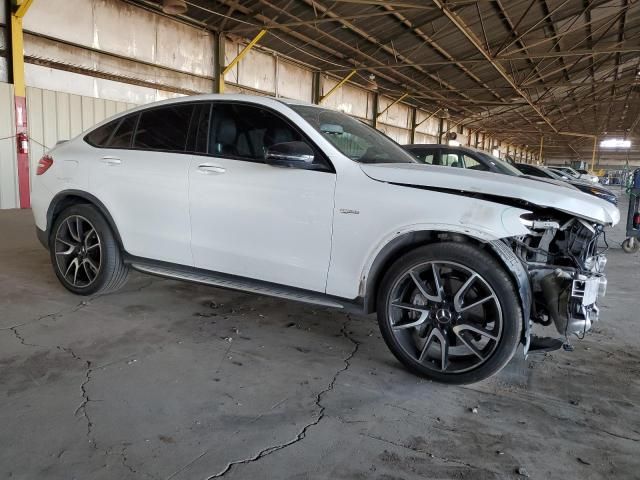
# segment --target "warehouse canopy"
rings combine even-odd
[[[217,32],[251,38],[265,27],[269,32],[260,41],[261,45],[337,77],[343,77],[356,70],[350,81],[393,97],[406,95],[405,101],[431,112],[445,112],[463,125],[489,132],[498,138],[534,146],[545,136],[545,149],[572,156],[582,150],[589,158],[594,136],[637,137],[640,114],[640,2],[632,0],[424,0],[305,0],[284,2],[271,0],[191,0],[182,19]],[[162,0],[131,0],[136,4],[158,11],[162,10]]]

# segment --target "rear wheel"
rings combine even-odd
[[[76,294],[85,295],[114,291],[125,285],[128,274],[128,267],[124,263],[120,249],[108,224],[102,215],[92,205],[82,204],[68,207],[59,215],[54,223],[49,247],[52,262],[56,275],[65,288]]]
[[[407,368],[416,373],[446,383],[464,384],[482,380],[501,370],[513,356],[519,343],[522,325],[522,312],[517,294],[506,271],[493,257],[474,245],[450,242],[425,246],[408,253],[396,262],[384,277],[378,296],[377,306],[379,325],[385,341],[392,352]]]

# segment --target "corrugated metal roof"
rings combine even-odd
[[[374,75],[378,91],[395,96],[409,92],[408,102],[428,109],[447,108],[454,119],[467,117],[466,125],[489,132],[499,138],[535,145],[543,134],[550,149],[557,143],[569,154],[592,145],[589,139],[556,135],[559,131],[601,135],[638,136],[640,129],[640,2],[636,0],[390,0],[189,0],[186,19],[211,30],[249,38],[266,26],[270,31],[259,44],[320,70],[344,77],[354,67],[359,71],[351,80],[371,89],[370,75]],[[159,10],[162,0],[131,0]]]

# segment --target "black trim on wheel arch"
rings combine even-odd
[[[70,197],[79,197],[94,205],[103,216],[107,222],[119,246],[123,252],[125,251],[124,246],[115,222],[104,204],[95,196],[84,191],[70,189],[62,191],[55,195],[50,204],[47,213],[47,225],[46,238],[47,240],[45,246],[48,248],[49,239],[51,235],[51,227],[54,221],[53,216],[57,206],[60,202]]]
[[[526,356],[530,343],[530,317],[533,298],[532,289],[528,273],[522,263],[515,254],[502,240],[488,242],[488,244],[501,260],[508,270],[517,285],[522,307],[523,317],[522,342],[524,346],[524,353]]]
[[[36,235],[39,241],[45,249],[49,250],[49,238],[47,230],[43,230],[39,229],[36,225]]]

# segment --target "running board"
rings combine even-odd
[[[253,293],[301,302],[311,304],[335,308],[344,308],[344,305],[332,300],[321,294],[315,294],[312,292],[303,292],[285,287],[249,279],[231,278],[225,275],[217,274],[213,272],[209,273],[192,272],[151,265],[132,263],[131,267],[141,272],[168,278],[181,280],[208,285],[216,287]]]

